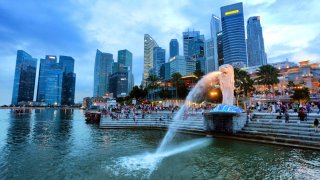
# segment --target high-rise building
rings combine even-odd
[[[46,76],[45,85],[44,102],[48,105],[61,105],[62,97],[62,89],[64,72],[62,64],[58,63],[54,63],[48,70]]]
[[[101,97],[105,95],[109,90],[109,76],[111,75],[112,69],[112,65],[114,61],[113,59],[113,55],[109,53],[104,53],[97,49],[95,62],[94,71],[94,92],[93,96],[96,97]]]
[[[33,101],[34,94],[35,82],[37,66],[37,59],[34,58],[23,50],[18,50],[17,53],[15,72],[13,87],[12,100],[12,105],[16,105],[20,102],[24,102]]]
[[[111,75],[109,79],[111,85],[113,86],[110,86],[110,92],[114,94],[112,95],[115,97],[123,97],[128,96],[128,71],[119,71],[121,72],[116,72]]]
[[[76,74],[74,72],[74,60],[72,57],[66,56],[60,56],[59,59],[59,63],[62,65],[64,73],[63,71],[62,93],[61,104],[62,105],[72,105],[74,104],[75,92]]]
[[[161,66],[165,63],[166,53],[165,54],[165,49],[163,49],[160,47],[154,47],[153,50],[153,68],[154,74],[159,77],[160,77],[160,70]]]
[[[260,21],[260,16],[253,16],[248,19],[247,24],[247,44],[248,62],[248,66],[258,66],[267,64],[267,59],[264,46],[264,42],[261,24]]]
[[[179,73],[183,76],[188,75],[187,72],[187,62],[185,58],[185,56],[174,56],[174,57],[170,59],[170,71],[171,75],[170,76],[175,73]]]
[[[142,84],[144,86],[146,86],[146,80],[149,76],[149,72],[152,67],[153,69],[153,49],[154,47],[158,47],[158,45],[154,39],[148,34],[145,34],[144,37],[144,68]]]
[[[215,60],[214,53],[215,53],[214,48],[214,42],[216,42],[212,39],[214,38],[211,38],[205,41],[205,69],[204,73],[206,74],[217,69],[214,67],[218,67],[218,65],[215,65],[215,61],[219,62],[217,61],[219,60]]]
[[[161,66],[160,71],[160,78],[161,78],[166,81],[171,79],[170,66],[170,62],[166,62],[168,63],[165,63]]]
[[[128,71],[128,86],[127,90],[128,90],[127,94],[129,94],[132,89],[134,85],[134,79],[132,69],[132,53],[129,51],[125,49],[126,50],[119,50],[118,53],[118,62],[120,67],[125,66],[127,67]]]
[[[217,41],[218,57],[218,67],[224,64],[223,48],[223,43],[222,39],[223,35],[222,32],[218,32],[217,35]]]
[[[179,44],[177,39],[171,39],[169,44],[170,58],[175,57],[173,56],[178,56],[179,54]]]
[[[40,60],[40,67],[38,85],[37,97],[37,101],[45,103],[48,105],[74,105],[75,89],[76,75],[74,72],[74,58],[67,56],[60,56],[58,64],[56,56],[51,55],[47,55],[45,58]]]
[[[189,74],[193,74],[193,73],[196,69],[205,72],[204,57],[204,35],[200,35],[200,31],[186,31],[188,32],[183,32],[183,43],[184,55],[188,65],[187,65],[189,68],[188,73],[192,65],[192,72]],[[194,61],[194,63],[193,63],[190,61]],[[195,65],[198,64],[198,66]]]
[[[46,93],[47,81],[48,77],[53,65],[57,64],[57,57],[52,55],[46,55],[45,59],[40,59],[40,65],[38,81],[37,98],[37,102],[46,102]]]
[[[243,7],[242,3],[238,3],[230,5],[221,7],[222,28],[223,36],[223,45],[224,63],[233,65],[235,67],[246,67],[247,63],[247,55],[246,48],[245,35],[244,22]]]
[[[206,53],[209,54],[211,54],[212,53],[207,51],[213,51],[213,53],[212,58],[210,55],[208,61],[206,58],[206,71],[209,72],[216,70],[218,70],[218,50],[217,33],[221,31],[221,19],[217,16],[213,14],[211,18],[210,24],[211,36],[211,40],[207,41],[207,45],[206,47],[208,48]],[[212,61],[214,62],[211,62]]]

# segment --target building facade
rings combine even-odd
[[[170,59],[170,74],[171,74],[170,76],[175,73],[179,73],[183,76],[187,75],[187,62],[185,56],[176,56]]]
[[[74,62],[75,62],[73,58],[69,56],[60,56],[59,58],[59,62],[62,66],[63,70],[62,92],[61,103],[61,105],[66,105],[71,106],[69,105],[74,105],[75,93],[76,78],[76,74],[74,72]]]
[[[188,32],[183,32],[183,43],[184,55],[187,62],[187,69],[188,67],[187,73],[193,74],[194,70],[199,70],[203,72],[205,72],[204,51],[204,44],[205,38],[204,40],[204,35],[200,35],[200,31],[186,31]]]
[[[41,59],[40,63],[40,67],[38,83],[37,102],[44,103],[47,105],[74,105],[75,93],[76,75],[74,72],[74,58],[67,56],[59,56],[59,64],[57,61],[57,57],[52,55],[46,55],[45,59]]]
[[[128,67],[128,90],[127,94],[129,94],[132,89],[134,85],[134,79],[132,65],[132,53],[128,50],[124,49],[126,50],[119,50],[118,53],[118,62],[120,66],[124,66]],[[118,69],[117,73],[119,71]]]
[[[111,85],[113,86],[110,86],[110,91],[113,95],[115,97],[123,97],[128,96],[128,71],[123,71],[121,72],[116,72],[111,75],[109,79]]]
[[[171,58],[175,56],[178,56],[179,54],[179,44],[177,39],[171,39],[169,45],[170,57],[168,58]]]
[[[153,69],[153,49],[154,47],[158,47],[158,45],[154,39],[148,34],[145,34],[144,37],[144,68],[143,75],[142,84],[145,88],[147,80],[146,82],[146,80],[149,76],[149,72],[152,67]]]
[[[217,41],[218,45],[217,43],[218,55],[218,67],[224,64],[223,48],[223,43],[222,39],[223,35],[222,32],[218,32],[217,35]]]
[[[113,55],[109,53],[104,53],[97,49],[96,54],[94,69],[94,91],[93,96],[96,97],[101,97],[105,95],[108,92],[109,88],[109,76],[111,75],[112,69],[112,65],[114,61],[113,59]]]
[[[154,74],[158,77],[160,77],[160,70],[161,66],[165,63],[166,53],[165,49],[164,49],[160,47],[154,47],[153,50],[153,68]]]
[[[260,21],[260,16],[253,16],[248,19],[247,24],[247,44],[248,62],[248,66],[256,66],[263,65],[267,64],[267,59],[264,46],[264,42],[261,24]]]
[[[37,59],[34,58],[23,50],[19,50],[18,49],[17,54],[14,79],[12,97],[12,105],[16,105],[20,102],[28,102],[33,101],[34,94],[35,82],[37,66]]]
[[[170,64],[170,62],[166,62],[168,63],[165,63],[161,66],[160,71],[160,78],[163,80],[167,81],[171,79]]]
[[[213,14],[211,18],[210,25],[211,36],[211,40],[213,44],[213,49],[212,47],[213,52],[213,56],[209,61],[207,71],[209,72],[213,71],[218,70],[219,65],[218,64],[218,47],[217,35],[221,30],[221,19],[217,16]],[[209,62],[212,61],[214,62]]]
[[[215,70],[218,65],[219,64],[216,64],[215,65],[214,48],[214,40],[211,38],[205,41],[205,69],[204,73],[206,74]],[[218,63],[218,61],[216,58],[217,63]]]
[[[230,5],[221,7],[222,29],[223,34],[222,39],[223,43],[222,44],[223,46],[224,64],[230,64],[234,66],[234,67],[238,67],[242,68],[247,66],[247,57],[245,37],[244,20],[243,7],[242,3],[238,3]]]

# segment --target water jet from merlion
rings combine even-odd
[[[190,108],[190,104],[194,102],[200,102],[204,100],[209,90],[214,86],[219,84],[222,92],[223,98],[222,103],[210,111],[218,111],[223,112],[236,111],[237,107],[233,106],[234,98],[233,91],[234,93],[234,71],[232,66],[227,64],[219,67],[219,71],[209,73],[203,77],[198,82],[192,89],[187,96],[184,104],[178,111],[173,118],[173,121],[168,128],[168,130],[155,153],[149,153],[128,157],[124,157],[116,162],[119,166],[128,170],[147,170],[149,175],[155,170],[163,158],[179,153],[193,149],[202,147],[205,145],[210,144],[211,140],[210,138],[203,138],[197,139],[183,143],[178,146],[174,146],[170,144],[180,126],[179,125],[181,121],[188,120],[183,118],[184,113]],[[129,165],[125,162],[130,162]],[[224,107],[221,109],[219,108]]]

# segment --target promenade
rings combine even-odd
[[[212,135],[217,138],[224,138],[261,143],[265,143],[269,144],[311,149],[316,150],[320,150],[320,131],[316,133],[312,125],[315,118],[320,118],[320,116],[316,113],[309,113],[307,117],[306,121],[300,121],[298,117],[297,113],[289,113],[289,122],[286,123],[283,115],[281,119],[277,119],[278,113],[266,113],[254,112],[252,115],[252,119],[246,123],[245,127],[239,132],[232,135],[216,134]],[[109,129],[145,129],[166,130],[173,123],[172,119],[175,114],[168,111],[161,111],[156,113],[146,114],[144,118],[140,115],[136,116],[136,119],[129,115],[129,118],[112,119],[106,116],[102,117],[100,124],[100,128]],[[206,135],[204,124],[204,120],[201,112],[194,112],[185,117],[170,128],[175,128],[180,132],[202,135]]]

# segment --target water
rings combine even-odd
[[[167,147],[170,142],[174,137],[178,127],[180,123],[179,122],[183,120],[183,113],[188,110],[189,107],[188,104],[194,102],[198,102],[204,99],[204,98],[207,93],[208,89],[210,89],[209,87],[214,85],[217,84],[219,72],[212,72],[202,77],[202,78],[189,93],[186,99],[186,103],[179,110],[175,115],[173,118],[173,123],[169,126],[168,130],[159,147],[157,150],[157,153],[160,153],[168,149],[167,148]]]
[[[83,112],[79,110],[70,111],[58,110],[32,110],[31,114],[16,116],[6,109],[0,109],[0,179],[149,179],[211,179],[215,178],[230,179],[260,179],[264,178],[275,179],[317,179],[320,175],[320,159],[319,152],[292,148],[220,139],[209,139],[192,135],[176,134],[166,151],[160,155],[162,159],[161,163],[151,162],[155,159],[147,154],[154,154],[156,149],[165,135],[165,131],[131,130],[112,130],[100,129],[95,125],[85,124]],[[151,175],[147,174],[149,164],[158,164]],[[145,167],[145,169],[133,166]]]

